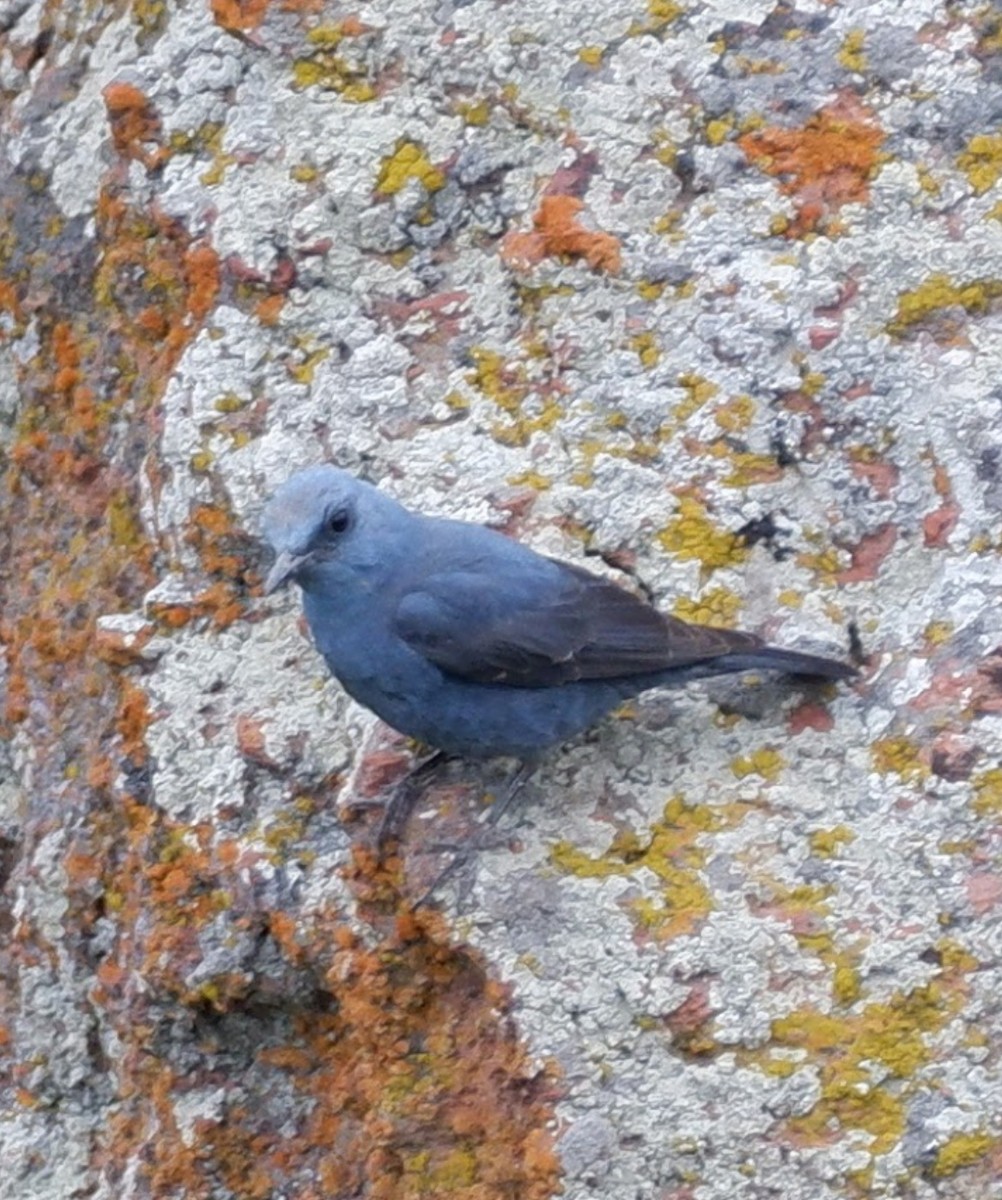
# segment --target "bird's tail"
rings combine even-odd
[[[773,670],[796,676],[836,680],[852,678],[859,673],[856,667],[841,660],[770,646],[764,646],[750,651],[725,654],[701,664],[709,675],[758,670]]]

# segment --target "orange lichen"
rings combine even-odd
[[[269,327],[277,324],[286,301],[286,297],[280,294],[275,294],[262,298],[255,307],[255,313],[262,324]]]
[[[196,616],[210,615],[218,627],[229,625],[243,614],[249,591],[258,581],[253,569],[254,548],[251,538],[235,519],[227,504],[221,502],[214,504],[198,504],[193,510],[183,539],[197,551],[204,572],[212,581],[210,585],[199,592],[192,602],[179,611],[177,604],[155,614],[169,624],[179,625]]]
[[[91,238],[31,249],[30,271],[6,244],[0,299],[9,311],[30,309],[36,329],[31,357],[20,365],[18,421],[0,483],[0,554],[6,578],[0,632],[8,674],[3,734],[14,724],[34,755],[33,828],[66,831],[64,938],[58,953],[90,955],[88,999],[118,1049],[108,1078],[118,1090],[89,1164],[109,1195],[134,1187],[151,1195],[340,1195],[358,1180],[365,1195],[412,1199],[455,1186],[488,1200],[514,1195],[543,1200],[560,1188],[548,1127],[553,1117],[554,1080],[531,1063],[506,1013],[505,995],[472,952],[446,944],[441,920],[423,912],[398,923],[399,896],[388,883],[390,869],[360,855],[347,877],[362,899],[351,925],[334,912],[273,911],[275,868],[231,826],[173,820],[151,798],[147,700],[132,663],[100,647],[100,617],[139,610],[171,547],[150,545],[138,515],[141,470],[156,490],[158,406],[168,379],[215,302],[219,271],[211,248],[193,245],[183,226],[158,212],[130,206],[110,187],[99,196]],[[248,581],[239,531],[223,498],[194,507],[186,534],[210,586],[202,595],[214,616],[241,609]],[[16,975],[15,955],[52,954],[25,923],[24,944],[0,944],[1,969]],[[301,1105],[279,1112],[255,1100],[278,1086]],[[178,1101],[212,1097],[205,1110],[183,1125]],[[224,822],[244,798],[216,796]],[[44,1101],[22,1086],[14,1101],[34,1107]],[[101,921],[101,948],[78,939]],[[238,1043],[252,1047],[241,1063],[230,1057]],[[221,1035],[220,1013],[238,1036]],[[267,769],[249,759],[247,774]]]
[[[798,216],[783,231],[790,237],[801,237],[810,232],[834,232],[833,214],[846,203],[866,201],[869,193],[868,184],[878,167],[884,134],[871,111],[847,92],[834,102],[821,109],[798,130],[772,126],[742,134],[738,142],[748,159],[769,175],[782,178],[781,192],[794,198]]]
[[[116,724],[116,729],[121,740],[122,751],[134,764],[141,765],[146,762],[148,755],[145,743],[145,734],[150,722],[150,715],[145,691],[125,676],[122,681]]]
[[[222,28],[235,32],[246,32],[258,28],[262,22],[267,11],[270,0],[211,0],[211,9],[214,19]]]
[[[578,215],[584,207],[583,202],[569,195],[544,196],[533,219],[534,231],[529,233],[509,232],[502,241],[502,258],[511,265],[521,267],[531,266],[550,256],[572,260],[584,259],[593,269],[617,274],[621,266],[621,253],[619,240],[610,234],[590,231],[578,223]]]
[[[147,96],[133,85],[122,82],[107,84],[102,93],[109,119],[114,144],[117,151],[125,157],[140,161],[150,169],[161,164],[169,153],[159,142],[161,134],[161,123]],[[153,149],[146,148],[153,143]]]
[[[135,454],[142,447],[148,380],[165,381],[173,361],[162,346],[151,352],[125,335],[114,305],[98,314],[86,256],[100,257],[109,228],[102,211],[97,222],[96,241],[77,261],[71,247],[31,250],[38,346],[18,378],[20,405],[10,458],[0,486],[2,557],[6,572],[1,637],[12,676],[3,718],[8,725],[18,724],[37,757],[36,782],[45,794],[58,798],[57,816],[75,836],[66,857],[68,916],[84,931],[92,917],[94,875],[90,865],[105,857],[105,846],[87,842],[88,819],[102,808],[115,775],[137,765],[143,728],[140,706],[119,691],[121,675],[95,652],[97,616],[135,606],[148,582],[150,549],[141,538],[127,542],[122,536],[123,497],[135,498]],[[113,464],[105,448],[127,405],[132,449]],[[42,304],[45,271],[58,270],[61,279]],[[29,277],[16,275],[17,244],[6,245],[20,288]],[[177,245],[160,242],[155,251],[169,259]],[[36,820],[47,821],[43,800],[35,809]],[[137,247],[122,245],[123,256]]]
[[[120,937],[100,972],[95,999],[109,1005],[136,971],[151,986],[193,1008],[214,1010],[258,1031],[230,1103],[212,1106],[198,1121],[197,1141],[181,1135],[174,1107],[178,1092],[206,1079],[220,1096],[227,1083],[210,1056],[199,1076],[188,1069],[183,1083],[151,1046],[155,1027],[139,1025],[131,1037],[140,1050],[120,1062],[121,1111],[106,1133],[98,1161],[113,1184],[123,1162],[138,1159],[138,1172],[155,1196],[173,1189],[192,1197],[208,1197],[220,1177],[234,1194],[263,1197],[279,1191],[306,1195],[318,1179],[327,1195],[360,1194],[416,1200],[434,1194],[458,1173],[486,1200],[515,1195],[544,1200],[558,1189],[558,1166],[548,1132],[554,1083],[552,1073],[532,1066],[509,1019],[506,994],[469,951],[443,943],[440,917],[411,912],[404,921],[384,918],[394,884],[363,852],[347,874],[376,918],[366,937],[332,912],[314,912],[308,919],[256,908],[249,859],[223,855],[210,824],[178,825],[151,807],[128,804],[122,850],[103,878],[107,896],[113,897]],[[249,992],[254,978],[239,967],[191,979],[203,956],[201,939],[220,918],[237,929],[264,927],[278,955],[280,978],[264,982],[281,1002],[282,1019],[265,1020]],[[294,1097],[282,1129],[243,1100],[248,1089]]]
[[[180,225],[156,213],[135,209],[107,191],[100,195],[90,238],[61,242],[59,223],[47,223],[54,243],[30,248],[31,273],[18,270],[25,250],[12,240],[6,246],[4,294],[16,296],[15,312],[30,295],[37,332],[37,347],[18,373],[18,420],[0,486],[0,553],[6,573],[0,636],[11,678],[3,714],[5,736],[15,724],[35,755],[40,800],[33,819],[62,821],[71,837],[65,857],[67,946],[74,953],[73,931],[84,935],[100,911],[117,915],[117,896],[100,892],[100,875],[116,844],[127,796],[147,791],[145,731],[149,716],[143,691],[124,673],[122,661],[101,648],[99,617],[138,608],[152,581],[153,548],[144,537],[138,517],[139,466],[154,437],[151,411],[206,309],[205,292],[191,283],[190,240]],[[146,136],[140,92],[115,84],[105,95],[118,123],[118,148],[129,156],[132,140]],[[40,188],[31,200],[45,214],[46,195]],[[100,976],[121,986],[121,975],[110,967]],[[107,1019],[118,1023],[113,1005]]]
[[[184,267],[188,289],[188,311],[192,319],[197,322],[202,322],[214,306],[219,287],[219,263],[218,256],[212,247],[204,243],[196,243],[188,249],[184,257]]]

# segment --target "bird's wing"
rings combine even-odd
[[[512,573],[451,570],[429,575],[399,598],[394,621],[396,632],[414,649],[449,674],[477,682],[540,688],[582,679],[603,679],[643,674],[761,647],[764,643],[754,635],[693,625],[663,614],[616,584],[576,567],[536,557],[533,570]]]

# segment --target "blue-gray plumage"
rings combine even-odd
[[[529,761],[594,724],[623,700],[653,687],[674,686],[711,675],[760,669],[832,679],[852,677],[856,669],[838,660],[768,646],[753,634],[691,625],[666,615],[610,581],[549,558],[482,526],[412,513],[380,490],[331,465],[321,465],[298,472],[279,489],[264,512],[262,527],[277,556],[264,588],[267,593],[294,579],[302,588],[304,608],[316,645],[345,691],[396,729],[451,754],[476,757],[510,755]]]

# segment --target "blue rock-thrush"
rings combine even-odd
[[[579,734],[626,699],[646,690],[721,674],[762,669],[837,680],[855,675],[854,667],[834,659],[770,646],[751,633],[692,625],[663,613],[613,582],[546,556],[483,526],[411,512],[376,487],[328,464],[299,471],[277,491],[264,512],[262,527],[277,556],[264,587],[268,594],[292,579],[299,584],[311,633],[329,668],[349,694],[397,730],[454,756],[513,756],[531,764],[546,750]]]

